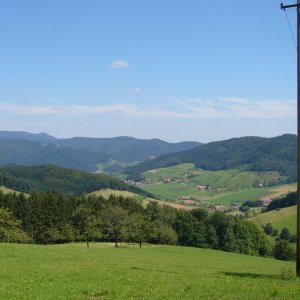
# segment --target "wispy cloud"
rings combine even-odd
[[[135,88],[130,88],[129,91],[131,93],[139,93],[143,90],[139,87],[133,87]]]
[[[111,68],[118,69],[127,68],[129,67],[129,63],[127,61],[123,60],[117,60],[113,62],[110,66]]]
[[[240,98],[221,98],[215,100],[191,99],[181,102],[184,107],[191,112],[197,113],[204,118],[247,118],[262,119],[264,118],[271,119],[295,117],[297,112],[295,100],[280,101],[274,100],[261,100],[263,101]]]
[[[10,114],[23,115],[100,115],[107,114],[125,116],[133,118],[166,119],[176,119],[180,120],[189,119],[203,119],[226,118],[268,119],[273,119],[292,118],[296,117],[296,100],[284,101],[267,100],[261,101],[236,98],[221,98],[216,100],[191,99],[175,103],[172,109],[168,109],[158,105],[154,106],[138,105],[123,103],[119,103],[107,105],[24,105],[4,103],[0,103],[0,112],[5,112]]]

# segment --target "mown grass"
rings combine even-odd
[[[200,170],[196,170],[194,164],[192,163],[184,163],[175,166],[163,168],[155,169],[142,173],[144,177],[152,182],[158,182],[162,180],[162,179],[171,178],[184,178],[186,175],[191,174],[197,174],[197,175],[202,173],[205,171]]]
[[[273,188],[271,187],[268,187],[264,188],[257,188],[246,190],[235,192],[229,194],[224,196],[218,197],[210,201],[209,202],[209,203],[216,204],[222,204],[229,205],[234,202],[241,203],[248,200],[257,200],[270,194]]]
[[[90,193],[87,195],[94,195],[98,197],[101,196],[104,198],[108,199],[110,195],[115,195],[113,196],[119,197],[120,196],[134,198],[132,197],[137,197],[140,195],[127,191],[118,190],[108,189],[101,189],[103,190],[98,190]]]
[[[5,186],[0,186],[0,191],[5,194],[9,194],[9,193],[13,194],[14,193],[18,195],[22,193],[20,192],[9,188],[3,187]],[[25,197],[29,197],[29,194],[23,193],[25,196]]]
[[[300,299],[300,279],[296,279],[293,275],[295,267],[295,263],[203,249],[161,246],[135,247],[120,248],[116,249],[110,244],[91,244],[90,249],[83,244],[75,244],[44,246],[34,245],[0,244],[0,299],[7,299],[231,299]]]
[[[283,227],[288,228],[291,234],[296,234],[296,225],[297,219],[296,217],[297,213],[297,209],[296,205],[289,207],[271,211],[261,214],[258,215],[249,219],[251,221],[261,226],[265,226],[267,223],[271,223],[274,229],[278,229],[279,233],[280,233]]]

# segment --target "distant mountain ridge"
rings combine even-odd
[[[155,159],[146,161],[134,166],[127,168],[126,173],[132,175],[136,175],[148,170],[172,166],[183,163],[194,163],[196,167],[206,170],[219,170],[237,168],[242,168],[251,171],[277,171],[287,176],[290,182],[296,181],[297,151],[297,135],[286,134],[273,138],[249,137],[235,138],[223,141],[209,143],[192,149],[175,153],[163,155]]]
[[[21,131],[0,131],[0,139],[7,139],[20,140],[24,140],[40,142],[52,142],[57,140],[58,139],[46,133],[39,133],[35,134],[27,132]]]
[[[101,138],[94,138],[76,137],[68,139],[59,139],[44,133],[35,134],[24,132],[18,132],[0,131],[0,165],[13,164],[32,166],[36,165],[53,164],[64,167],[89,171],[97,171],[97,164],[114,160],[126,163],[131,163],[137,161],[142,161],[165,154],[189,149],[202,144],[198,142],[191,142],[169,143],[161,140],[155,139],[146,140],[129,137]]]

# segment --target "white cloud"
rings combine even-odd
[[[129,92],[134,93],[139,93],[143,90],[142,89],[138,87],[134,87],[134,88],[129,89]]]
[[[123,60],[117,60],[113,62],[110,66],[112,68],[116,69],[127,68],[129,67],[129,63]]]
[[[119,103],[107,105],[24,105],[4,103],[0,103],[0,113],[3,112],[16,115],[98,115],[107,114],[123,116],[134,118],[163,119],[174,119],[183,120],[227,118],[260,119],[271,119],[296,118],[296,100],[283,101],[267,100],[262,101],[234,98],[221,98],[216,100],[206,99],[191,99],[174,104],[172,109],[167,109],[161,106],[157,106],[136,105],[125,103]]]
[[[297,109],[295,100],[282,101],[272,100],[255,100],[240,98],[222,98],[214,100],[191,99],[181,102],[184,107],[191,112],[197,113],[203,117],[201,118],[240,118],[263,119],[272,119],[296,117]]]

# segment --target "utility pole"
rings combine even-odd
[[[298,158],[297,169],[297,191],[298,195],[297,204],[297,237],[296,260],[296,272],[297,276],[300,276],[300,203],[299,199],[300,189],[300,160],[299,156],[300,144],[300,0],[297,0],[297,4],[285,5],[281,4],[281,9],[296,8],[297,12],[297,135],[298,147],[297,154]]]

